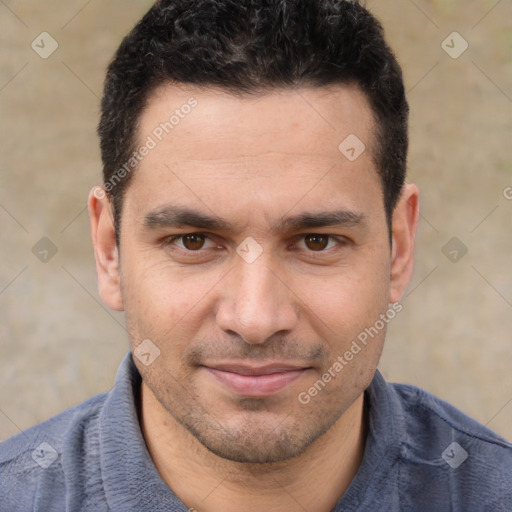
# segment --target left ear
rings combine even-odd
[[[401,195],[393,213],[392,230],[392,255],[390,279],[390,303],[398,302],[402,297],[405,290],[411,278],[413,269],[415,240],[419,214],[419,191],[415,184],[406,184],[403,188]]]

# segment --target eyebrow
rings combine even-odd
[[[170,206],[164,206],[145,215],[143,222],[144,227],[149,229],[170,228],[176,228],[188,226],[213,231],[236,231],[235,225],[221,218],[184,207]],[[306,212],[293,216],[284,217],[273,223],[270,231],[274,234],[282,232],[332,226],[354,227],[365,222],[365,217],[363,213],[344,210],[336,210],[334,211]]]

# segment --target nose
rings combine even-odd
[[[262,344],[272,336],[278,334],[282,335],[291,330],[297,325],[298,317],[297,298],[287,285],[285,278],[269,266],[269,261],[261,255],[256,261],[249,263],[241,259],[235,263],[235,268],[227,275],[228,281],[224,283],[224,289],[217,312],[217,323],[219,327],[231,335],[236,334],[249,344]]]

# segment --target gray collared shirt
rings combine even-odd
[[[465,512],[512,512],[512,445],[508,442],[445,402],[413,386],[387,383],[378,371],[365,394],[369,425],[363,461],[351,485],[334,508],[334,512],[364,511]],[[112,390],[92,398],[0,444],[0,512],[112,511],[117,512],[185,512],[189,510],[161,479],[147,450],[138,422],[137,408],[141,379],[129,352],[121,364]]]

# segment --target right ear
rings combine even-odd
[[[99,293],[105,304],[113,310],[124,311],[121,290],[119,259],[119,252],[116,242],[114,218],[111,202],[103,187],[96,186],[91,189],[88,198],[88,209],[90,221],[90,230],[95,256]]]

